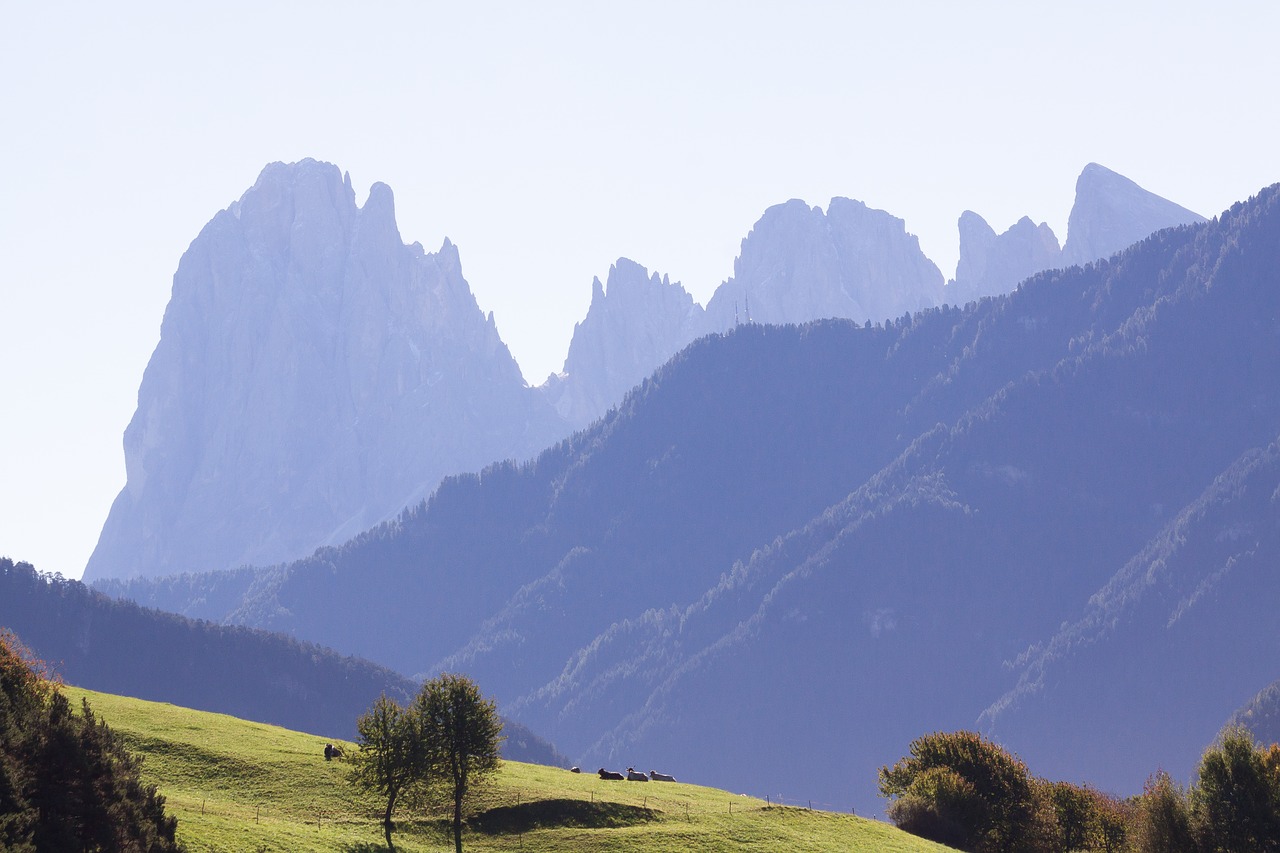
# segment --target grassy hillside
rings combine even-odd
[[[74,704],[82,697],[144,758],[143,775],[167,797],[167,807],[179,820],[179,838],[190,851],[335,851],[365,853],[384,849],[375,802],[356,796],[345,783],[345,764],[322,759],[326,738],[169,705],[67,688]],[[470,850],[588,851],[626,849],[724,851],[941,851],[947,849],[912,837],[889,826],[849,815],[774,806],[756,799],[687,784],[603,782],[593,774],[573,774],[560,769],[507,761],[482,798],[464,845]],[[452,849],[443,820],[421,817],[401,823],[394,838],[399,851],[432,851]]]

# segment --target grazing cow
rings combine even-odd
[[[643,773],[635,771],[634,768],[629,767],[627,771],[627,775],[626,777],[628,781],[641,781],[645,782],[649,781],[648,777]]]
[[[672,776],[660,773],[651,770],[649,773],[649,777],[652,781],[667,782],[674,782],[677,780]]]
[[[599,777],[603,780],[623,780],[626,778],[620,773],[606,770],[602,768],[598,771]]]

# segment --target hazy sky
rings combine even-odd
[[[533,385],[561,366],[574,323],[586,313],[592,279],[623,255],[682,282],[702,303],[730,272],[740,241],[767,206],[796,196],[825,207],[831,196],[853,197],[902,217],[946,275],[954,274],[959,213],[973,208],[1001,232],[1023,214],[1049,223],[1063,240],[1076,177],[1086,162],[1097,161],[1206,216],[1280,179],[1280,3],[645,2],[639,3],[4,3],[0,39],[0,160],[6,172],[0,197],[0,553],[78,578],[124,476],[121,438],[159,328],[179,257],[207,220],[247,190],[267,162],[315,157],[349,170],[361,204],[374,180],[394,188],[401,236],[435,250],[446,236],[459,245],[464,273]]]

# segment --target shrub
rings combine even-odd
[[[915,800],[900,808],[890,805],[890,816],[916,822],[917,826],[934,827],[963,836],[965,843],[956,846],[981,853],[1012,853],[1023,850],[1035,832],[1036,806],[1031,779],[1022,761],[974,732],[930,733],[912,742],[909,756],[880,771],[880,792],[884,797]]]

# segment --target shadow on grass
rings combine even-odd
[[[388,853],[388,848],[385,844],[363,843],[356,843],[342,849],[344,853]]]
[[[513,806],[494,808],[478,814],[468,821],[468,826],[474,831],[488,835],[520,833],[542,828],[564,827],[585,828],[604,828],[630,826],[656,820],[659,814],[651,809],[622,804],[602,802],[589,802],[571,799],[549,799]]]

